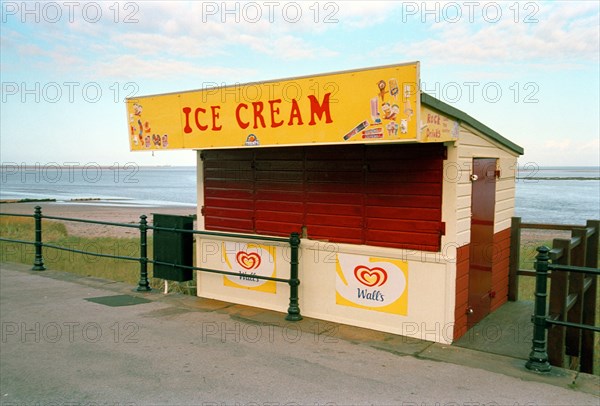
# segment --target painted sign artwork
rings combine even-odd
[[[283,80],[219,86],[215,84],[193,91],[130,98],[126,99],[130,149],[134,151],[153,149],[200,149],[273,146],[278,145],[303,145],[319,143],[338,144],[353,142],[369,143],[374,142],[406,140],[418,141],[420,118],[419,62],[301,77]]]
[[[341,305],[400,315],[406,315],[408,310],[408,262],[400,260],[349,254],[337,254],[336,267],[336,304]]]
[[[447,117],[435,111],[423,106],[421,112],[421,142],[439,142],[454,141],[458,139],[460,130],[458,122]]]
[[[276,283],[273,281],[269,281],[257,278],[257,276],[276,277],[275,247],[249,243],[229,242],[223,242],[222,245],[223,258],[228,271],[236,272],[238,276],[224,275],[224,285],[230,287],[259,291],[269,293],[276,293]]]

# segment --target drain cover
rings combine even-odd
[[[152,302],[149,300],[144,298],[128,295],[117,295],[113,296],[106,296],[102,297],[86,298],[85,300],[96,303],[104,305],[113,307],[128,306],[147,303]]]

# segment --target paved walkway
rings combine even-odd
[[[360,404],[413,405],[599,405],[600,378],[556,369],[548,377],[532,373],[524,369],[522,360],[459,347],[437,344],[311,319],[295,323],[285,322],[282,314],[228,303],[174,294],[165,296],[160,292],[134,293],[129,285],[55,271],[33,272],[23,265],[0,264],[0,313],[2,332],[0,347],[0,404],[5,405],[254,405],[356,405]]]

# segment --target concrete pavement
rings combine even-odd
[[[379,405],[600,405],[600,381],[598,377],[556,369],[549,375],[539,375],[526,370],[522,360],[458,347],[438,344],[312,319],[291,323],[280,313],[177,294],[164,295],[160,292],[134,293],[130,285],[55,271],[31,272],[26,265],[2,263],[0,267],[0,315],[2,330],[0,346],[0,405],[15,405],[340,405],[374,404]]]

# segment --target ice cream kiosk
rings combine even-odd
[[[300,233],[299,278],[299,304],[304,316],[444,343],[455,341],[472,325],[507,301],[511,218],[514,209],[516,161],[523,149],[463,112],[420,91],[419,62],[386,66],[135,98],[126,100],[131,150],[196,149],[197,153],[198,229],[261,236],[288,236],[293,232]],[[289,253],[280,245],[219,236],[196,236],[196,266],[235,272],[239,276],[197,273],[197,296],[286,312],[290,289],[273,281],[257,279],[256,275],[289,278]]]

